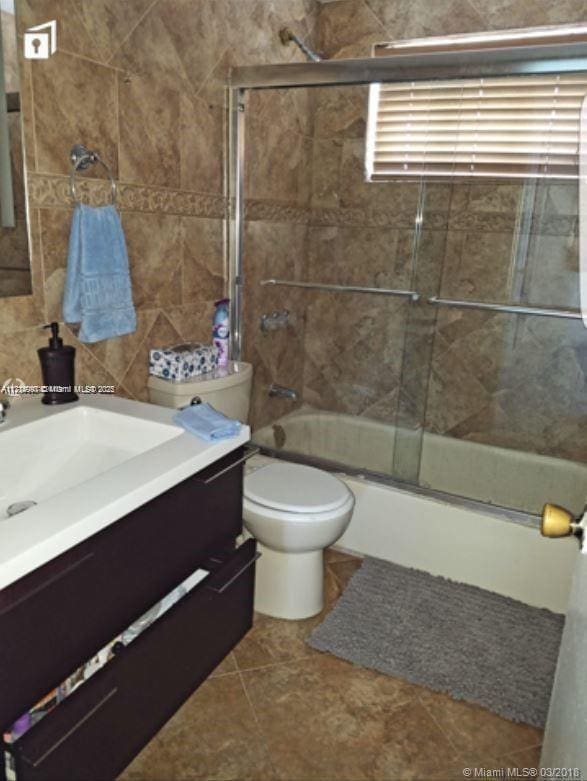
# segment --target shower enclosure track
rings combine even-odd
[[[516,509],[476,499],[472,499],[440,490],[415,484],[390,475],[355,467],[319,457],[311,456],[291,451],[282,450],[264,445],[255,445],[263,456],[314,467],[336,474],[340,474],[366,480],[389,487],[427,498],[435,499],[449,505],[478,512],[498,518],[506,518],[514,523],[535,528],[540,526],[541,518],[539,514],[528,511]]]

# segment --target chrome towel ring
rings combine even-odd
[[[117,198],[117,185],[110,168],[99,155],[98,153],[87,149],[83,144],[75,144],[70,151],[71,170],[70,177],[70,192],[71,196],[76,203],[82,203],[76,190],[76,175],[79,170],[85,170],[91,165],[97,163],[101,165],[106,171],[111,183],[111,202],[115,206]]]

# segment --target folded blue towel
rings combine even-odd
[[[65,322],[82,324],[78,337],[81,342],[91,343],[134,332],[136,328],[136,315],[133,303],[128,258],[125,239],[119,215],[114,205],[95,208],[79,203],[74,209],[70,237],[67,272],[63,304],[63,315]]]
[[[209,442],[232,438],[239,434],[241,427],[241,423],[226,416],[207,403],[201,403],[184,408],[173,416],[173,420],[189,432]]]

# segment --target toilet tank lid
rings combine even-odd
[[[253,368],[251,364],[240,361],[229,361],[227,367],[219,367],[213,371],[198,375],[188,380],[174,381],[152,376],[148,380],[148,387],[155,390],[175,396],[196,395],[200,393],[212,392],[222,388],[227,388],[251,380]]]
[[[245,479],[244,494],[247,499],[268,508],[296,513],[315,512],[317,513],[332,511],[343,505],[349,499],[350,491],[341,480],[326,472],[312,467],[284,462],[280,463],[271,464],[256,470]]]

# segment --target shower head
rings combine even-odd
[[[302,41],[295,33],[288,28],[286,27],[280,29],[279,34],[280,39],[283,45],[287,45],[291,42],[295,43],[298,47],[308,58],[311,62],[318,62],[322,61],[322,58]]]

